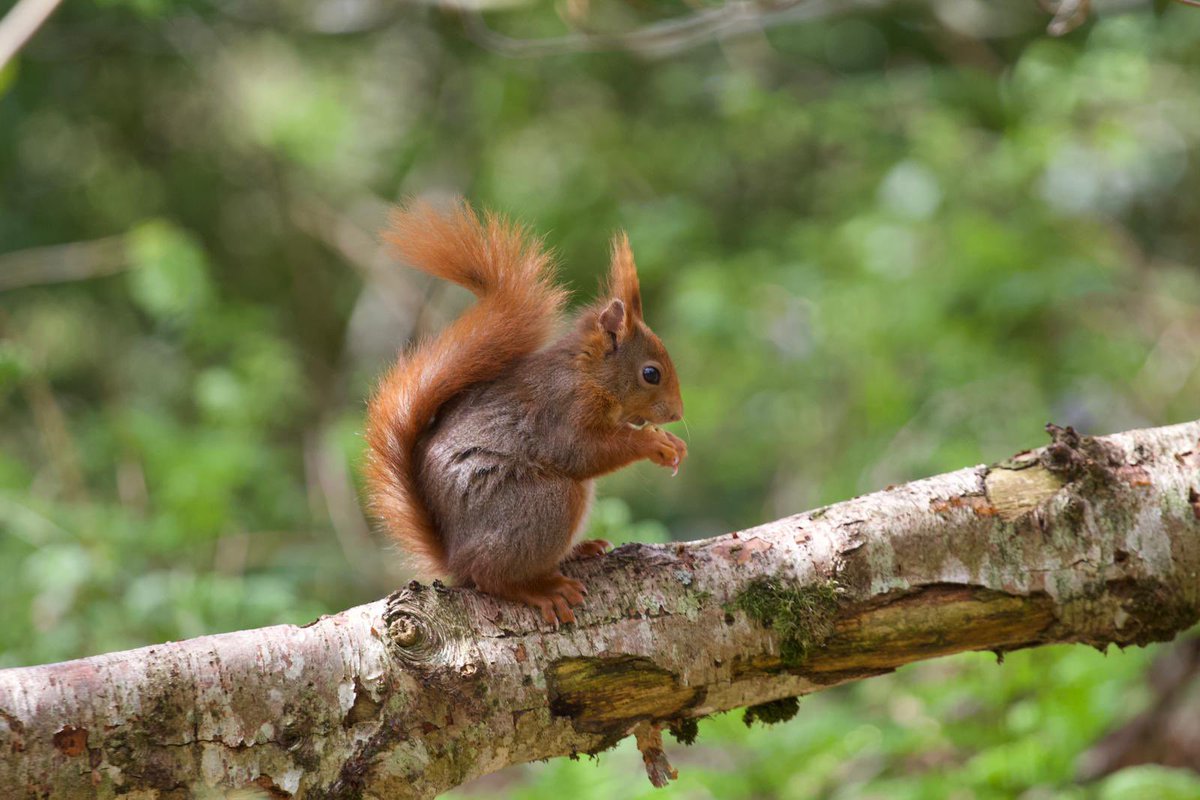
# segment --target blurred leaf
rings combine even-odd
[[[26,350],[17,343],[10,341],[0,341],[0,402],[26,377],[30,370],[29,358]]]
[[[154,220],[140,225],[129,233],[129,255],[134,267],[129,276],[131,291],[136,302],[148,313],[164,322],[185,322],[212,300],[212,291],[205,254],[195,238],[166,220]]]

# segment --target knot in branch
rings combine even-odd
[[[436,664],[457,663],[467,650],[460,636],[455,634],[445,618],[450,605],[436,602],[437,595],[449,592],[437,581],[429,588],[414,580],[405,589],[395,592],[388,597],[384,619],[387,625],[389,650],[397,660],[410,666],[428,666]]]

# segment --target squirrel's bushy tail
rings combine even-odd
[[[421,572],[444,575],[447,571],[444,546],[419,489],[413,448],[442,405],[471,385],[497,378],[516,360],[541,348],[552,335],[566,296],[553,280],[551,259],[542,246],[521,227],[489,214],[481,221],[465,201],[443,214],[420,200],[394,211],[384,238],[413,267],[470,289],[480,300],[435,339],[423,342],[402,355],[383,379],[370,403],[366,435],[370,449],[367,474],[374,511]]]

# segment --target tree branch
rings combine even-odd
[[[4,67],[19,51],[49,17],[61,2],[61,0],[19,0],[0,21],[0,70]]]
[[[663,546],[627,545],[604,558],[567,565],[592,590],[576,625],[549,631],[533,612],[466,590],[413,584],[385,599],[300,627],[286,625],[207,637],[60,664],[0,671],[0,786],[25,788],[29,796],[68,798],[145,789],[150,797],[184,789],[254,787],[283,798],[426,797],[509,764],[605,748],[635,732],[651,775],[661,782],[672,775],[658,731],[715,712],[772,701],[891,671],[906,663],[968,650],[1009,650],[1055,642],[1139,644],[1168,639],[1200,617],[1200,423],[1196,422],[1093,439],[1052,427],[1053,444],[989,467],[976,467],[897,487],[722,537]]]
[[[627,51],[653,58],[667,57],[707,43],[715,39],[764,30],[772,27],[878,8],[891,0],[783,0],[777,3],[766,0],[729,0],[725,4],[647,25],[624,33],[575,33],[539,39],[519,39],[502,34],[487,26],[479,10],[464,9],[464,26],[469,37],[478,45],[499,54],[514,57],[541,57],[573,53]]]
[[[119,235],[100,239],[40,247],[0,254],[0,292],[36,285],[68,282],[110,275],[129,268],[126,237]]]

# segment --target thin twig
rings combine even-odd
[[[543,39],[519,39],[502,34],[489,27],[477,11],[466,11],[463,17],[468,36],[481,46],[500,54],[515,57],[536,57],[585,52],[628,51],[655,58],[673,55],[719,38],[757,31],[780,25],[881,7],[890,0],[860,0],[839,3],[832,0],[794,0],[784,3],[768,3],[751,0],[735,0],[724,5],[687,16],[651,24],[625,33],[609,34],[575,33]]]
[[[126,238],[119,235],[100,239],[26,249],[0,255],[0,291],[36,285],[75,281],[108,275],[125,270],[130,266],[126,250]]]
[[[89,498],[79,450],[71,433],[67,418],[49,382],[43,376],[35,374],[25,381],[25,394],[41,437],[44,450],[58,480],[62,496],[72,502],[84,502]]]
[[[4,18],[0,20],[0,70],[4,67],[20,50],[29,39],[41,26],[62,1],[60,0],[19,0]]]
[[[345,459],[334,446],[332,420],[326,419],[305,435],[303,447],[306,474],[311,495],[323,505],[339,545],[348,563],[367,583],[378,588],[387,588],[396,585],[399,576],[390,572],[390,560],[378,558],[378,545],[373,539],[369,525],[363,514]]]
[[[1047,27],[1047,32],[1052,36],[1062,36],[1074,30],[1087,21],[1091,13],[1091,0],[1039,0],[1039,4],[1045,12],[1054,15]]]

